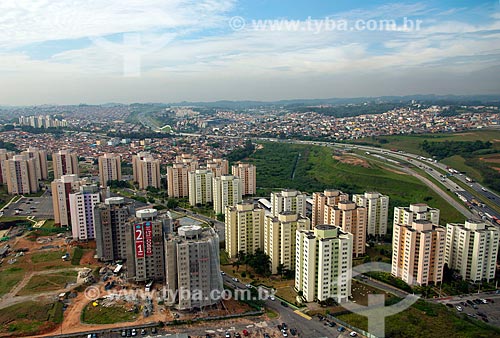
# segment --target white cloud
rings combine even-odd
[[[176,30],[181,29],[195,29],[199,30],[219,24],[221,16],[233,7],[234,0],[72,0],[17,0],[13,1],[3,0],[0,5],[0,48],[13,48],[29,44],[47,41],[77,39],[92,36],[99,36],[127,32],[166,29]]]

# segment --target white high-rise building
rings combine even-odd
[[[352,263],[352,246],[353,240],[351,234],[344,232],[338,227],[330,225],[317,225],[312,231],[306,230],[297,230],[296,235],[296,244],[295,287],[296,291],[302,291],[304,299],[308,302],[312,302],[316,300],[323,301],[331,298],[335,299],[338,303],[346,302],[351,295]]]
[[[225,248],[230,258],[236,258],[239,252],[247,254],[254,253],[256,249],[264,249],[264,219],[265,213],[264,209],[255,207],[253,203],[249,202],[243,202],[231,207],[226,207],[225,222]]]
[[[387,228],[389,204],[389,197],[376,192],[366,192],[363,194],[356,194],[352,196],[352,200],[359,206],[367,208],[367,234],[375,236],[385,236],[387,233]]]
[[[59,179],[54,180],[51,184],[52,198],[53,203],[54,215],[55,224],[63,227],[67,227],[71,226],[70,202],[69,198],[70,194],[78,192],[80,188],[84,183],[83,181],[79,179],[78,175],[72,174],[74,175],[64,175]]]
[[[240,178],[242,182],[242,195],[256,195],[256,169],[255,165],[246,163],[239,163],[232,166],[232,175]]]
[[[216,214],[221,214],[225,213],[227,206],[233,206],[242,201],[241,183],[240,179],[234,176],[230,175],[224,175],[213,178],[213,207]]]
[[[100,185],[103,187],[107,187],[109,181],[121,181],[121,156],[117,154],[106,153],[98,158],[99,172]]]
[[[58,152],[53,154],[52,156],[54,175],[54,179],[58,179],[62,177],[60,176],[74,174],[79,175],[79,171],[78,160],[77,154],[69,150],[61,150]]]
[[[274,217],[283,212],[290,212],[298,214],[304,216],[306,215],[306,195],[296,190],[284,190],[280,192],[275,192],[271,193],[271,212]]]
[[[498,251],[500,230],[496,226],[480,221],[476,221],[468,220],[465,224],[449,223],[446,228],[446,244],[444,261],[450,269],[458,270],[463,279],[478,282],[485,280],[489,282],[495,278],[495,273]]]
[[[394,223],[393,234],[392,275],[401,279],[409,285],[414,285],[423,286],[442,282],[444,262],[444,254],[446,238],[446,229],[436,225],[425,219],[410,220],[409,223]]]
[[[100,201],[100,194],[97,185],[88,185],[86,186],[81,186],[80,191],[69,195],[70,210],[72,231],[73,239],[78,240],[87,240],[94,239],[95,235],[94,218],[94,208]]]
[[[199,169],[188,173],[189,191],[189,201],[192,206],[201,205],[205,205],[213,202],[213,175],[212,171],[204,169]]]
[[[265,217],[264,228],[264,252],[270,257],[271,263],[271,270],[273,274],[278,273],[278,267],[281,263],[285,269],[291,270],[295,270],[295,256],[296,252],[295,248],[296,242],[296,230],[311,230],[309,219],[291,211],[280,213],[276,216],[269,215]]]
[[[176,163],[172,166],[167,167],[167,189],[169,198],[170,197],[176,198],[189,197],[189,184],[188,175],[190,171],[190,166],[182,163]]]
[[[181,310],[202,309],[207,306],[215,305],[221,300],[220,296],[223,289],[223,283],[220,271],[219,244],[219,237],[211,227],[203,228],[199,226],[180,226],[177,233],[170,233],[165,236],[165,279],[168,292],[167,304]]]

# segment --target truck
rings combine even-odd
[[[474,182],[471,178],[466,176],[465,179],[467,182],[472,183]]]

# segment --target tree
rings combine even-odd
[[[179,204],[177,200],[173,198],[169,198],[167,201],[167,208],[172,209],[173,209],[177,208],[178,204]]]
[[[284,275],[285,268],[284,264],[280,263],[277,267],[277,274],[281,276],[283,279],[283,273]]]

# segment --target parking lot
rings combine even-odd
[[[4,214],[4,217],[27,216],[33,216],[39,219],[53,219],[54,217],[52,198],[50,194],[46,193],[41,197],[24,197],[13,203],[3,210]]]
[[[456,298],[445,303],[448,307],[453,308],[453,311],[464,314],[472,318],[486,322],[491,325],[500,327],[500,295],[496,294],[482,294],[480,295],[474,295],[457,299]],[[488,302],[486,304],[481,301],[479,300],[484,299]]]

